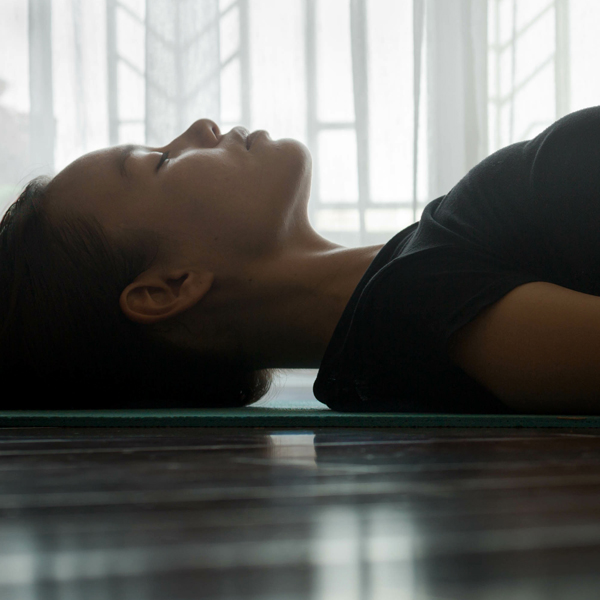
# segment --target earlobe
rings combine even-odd
[[[121,309],[125,316],[132,321],[142,324],[153,324],[169,319],[190,309],[208,293],[214,280],[214,274],[209,272],[198,273],[191,271],[179,271],[166,274],[150,273],[146,272],[125,288],[121,294],[119,301]]]

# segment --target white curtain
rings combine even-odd
[[[307,144],[313,156],[313,181],[309,209],[312,225],[327,238],[347,246],[381,244],[419,218],[426,203],[447,192],[472,166],[500,147],[532,137],[566,113],[600,103],[600,75],[595,62],[600,50],[600,2],[596,0],[2,0],[0,23],[0,208],[3,212],[30,178],[40,173],[53,174],[80,155],[100,147],[129,142],[161,146],[202,116],[215,120],[224,132],[236,125],[269,131],[272,138],[293,137]],[[297,386],[311,386],[316,370],[288,377],[287,394]]]

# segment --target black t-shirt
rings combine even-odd
[[[364,412],[508,413],[512,411],[483,386],[449,361],[447,348],[450,335],[476,317],[486,306],[495,302],[516,287],[529,282],[544,281],[600,297],[600,107],[592,107],[566,115],[530,141],[515,143],[490,155],[467,173],[447,194],[432,201],[424,208],[421,220],[395,235],[379,252],[357,286],[338,323],[323,358],[313,389],[316,398],[334,410]]]

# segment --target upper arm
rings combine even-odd
[[[458,330],[450,337],[448,351],[451,360],[510,407],[521,412],[539,413],[600,414],[600,297],[586,294],[546,282],[534,282],[519,286],[485,309],[472,321]]]

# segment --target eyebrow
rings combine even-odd
[[[122,146],[117,157],[117,165],[122,177],[129,179],[129,174],[126,169],[126,162],[129,157],[135,150],[144,148],[141,145],[129,144],[126,145]]]

